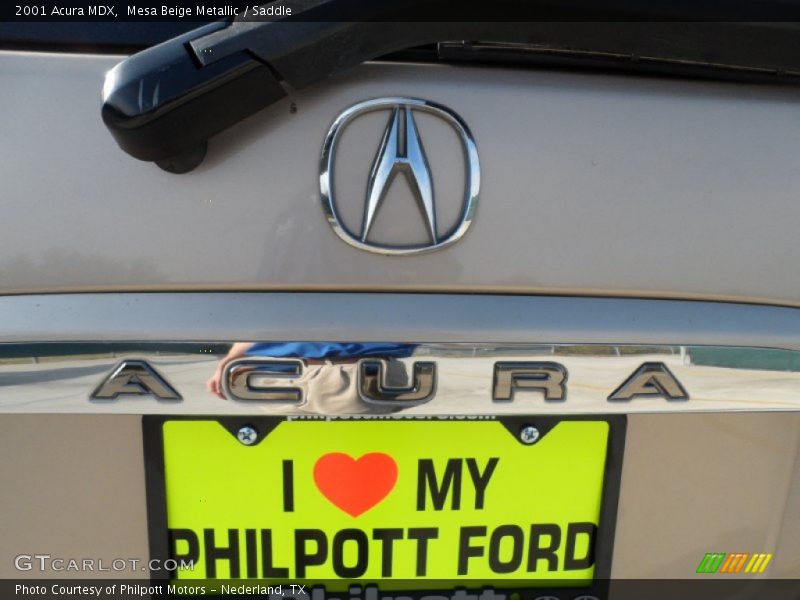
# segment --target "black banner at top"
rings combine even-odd
[[[800,21],[800,0],[454,0],[279,0],[266,4],[233,0],[6,0],[0,4],[0,21],[14,23],[58,22],[67,23],[90,22],[172,22],[201,23],[224,19],[267,21],[281,19],[307,21],[451,22],[455,21],[468,22],[615,21],[768,21],[777,22]]]

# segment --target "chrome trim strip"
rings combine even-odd
[[[397,353],[382,349],[375,355],[357,349],[342,358],[319,358],[320,344],[291,344],[292,349],[305,348],[306,357],[276,359],[273,355],[289,348],[284,342],[254,345],[238,343],[234,352],[229,344],[96,342],[92,343],[0,344],[0,413],[65,413],[323,415],[391,414],[420,415],[541,414],[610,414],[741,411],[800,411],[800,351],[745,347],[652,345],[431,343],[395,343]],[[149,392],[153,383],[136,387],[135,373],[124,382],[129,391],[101,401],[90,401],[90,395],[123,364],[147,365],[142,372],[155,373],[184,399],[165,403]],[[516,364],[522,379],[507,378],[514,389],[497,393],[497,371],[508,373]],[[385,366],[372,372],[372,384],[365,384],[358,371],[377,362]],[[240,401],[225,400],[245,388],[258,392]],[[639,382],[625,398],[618,391],[635,377]],[[353,344],[326,344],[342,356],[342,348],[359,348]],[[287,364],[286,376],[276,377],[275,364]],[[291,387],[302,391],[289,399],[283,394]],[[552,396],[562,385],[565,393],[561,399]],[[542,375],[552,379],[550,386],[543,385]],[[235,382],[242,375],[250,388]],[[221,384],[217,377],[231,377]],[[362,398],[366,388],[370,399]]]
[[[800,350],[800,308],[714,302],[548,296],[358,293],[205,292],[201,293],[109,293],[0,296],[0,342],[162,341],[301,340],[317,341],[336,340],[360,341],[504,343],[570,343],[747,346]]]

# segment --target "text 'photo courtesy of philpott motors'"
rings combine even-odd
[[[216,420],[164,418],[156,424],[155,443],[163,453],[163,490],[170,557],[193,563],[193,569],[177,569],[176,579],[236,578],[288,580],[315,579],[513,579],[548,582],[565,579],[590,582],[595,575],[596,559],[610,439],[618,424],[609,419],[551,418],[520,430],[520,423],[486,417],[463,420],[432,417],[427,419],[253,419],[251,439],[239,440],[236,427]]]

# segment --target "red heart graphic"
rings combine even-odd
[[[396,484],[398,473],[397,465],[392,457],[383,453],[369,453],[362,456],[357,460],[346,454],[337,452],[324,455],[318,459],[314,467],[314,480],[321,493],[333,504],[355,518],[370,509],[384,499],[391,491]]]

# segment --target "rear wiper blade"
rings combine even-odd
[[[157,163],[166,170],[179,173],[189,171],[202,161],[209,138],[296,90],[369,60],[397,51],[438,41],[485,38],[502,28],[506,38],[525,37],[523,26],[515,25],[468,23],[428,23],[283,21],[268,22],[235,21],[231,23],[214,23],[136,54],[119,64],[107,74],[103,96],[102,118],[122,150],[136,158]]]
[[[592,69],[659,74],[727,81],[797,84],[800,80],[800,63],[797,49],[800,42],[800,28],[782,23],[692,23],[688,24],[668,23],[604,23],[576,24],[563,28],[559,35],[548,35],[534,43],[479,41],[442,42],[437,45],[437,57],[442,62],[510,66],[529,66]]]
[[[343,0],[305,0],[292,5],[303,9],[289,18],[274,21],[240,20],[212,23],[129,57],[108,73],[104,87],[102,117],[120,147],[136,159],[155,162],[166,170],[177,173],[188,172],[203,161],[209,138],[295,91],[361,63],[412,47],[448,42],[463,45],[460,52],[455,45],[439,46],[456,58],[464,59],[463,42],[504,43],[505,52],[515,44],[527,47],[578,49],[680,60],[693,56],[719,63],[732,62],[743,68],[769,69],[777,75],[800,72],[800,46],[796,29],[735,23],[668,23],[432,22],[396,23],[396,2],[369,2],[362,21],[319,20]]]

